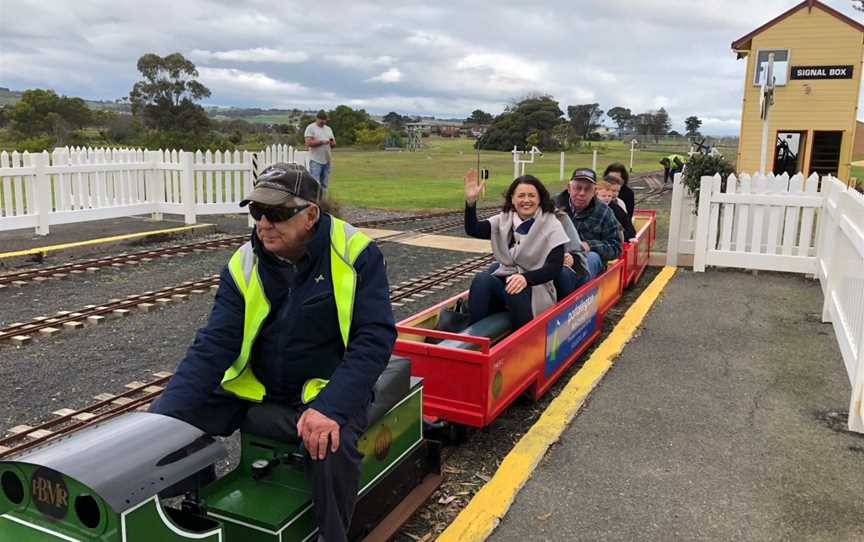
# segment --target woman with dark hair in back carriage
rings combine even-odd
[[[617,162],[608,165],[604,171],[603,176],[614,175],[621,179],[621,187],[618,196],[625,205],[628,217],[632,220],[635,208],[635,195],[632,189],[628,186],[629,180],[629,171],[625,165]]]
[[[478,273],[474,278],[470,287],[468,306],[472,324],[495,312],[507,310],[514,330],[526,323],[556,302],[556,293],[553,281],[563,267],[565,246],[570,240],[556,215],[553,200],[544,185],[534,176],[524,175],[515,179],[504,193],[504,202],[501,212],[487,220],[478,221],[475,202],[485,185],[485,181],[478,182],[476,170],[470,169],[464,178],[465,208],[465,232],[472,237],[491,240],[492,250],[498,265],[491,270]]]

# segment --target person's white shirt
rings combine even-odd
[[[335,142],[334,134],[331,128],[327,125],[319,126],[315,121],[306,127],[304,135],[308,142],[308,137],[318,141],[328,141],[325,143],[314,146],[309,145],[309,159],[322,164],[327,164],[331,162],[332,158],[331,141]]]

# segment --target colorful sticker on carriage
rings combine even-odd
[[[545,369],[544,373],[546,378],[553,374],[564,360],[568,358],[595,329],[596,325],[598,287],[594,287],[575,299],[555,317],[549,319],[547,326]]]

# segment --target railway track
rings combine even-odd
[[[199,253],[210,250],[237,248],[248,239],[248,235],[237,235],[211,240],[115,255],[41,268],[24,270],[0,275],[0,289],[8,287],[22,287],[32,283],[39,283],[49,280],[55,280],[99,271],[105,269],[114,269],[151,262],[158,259]],[[354,224],[358,227],[371,227],[402,224],[450,216],[462,215],[462,210],[446,212],[361,222]],[[459,220],[426,226],[417,230],[410,230],[382,238],[384,242],[417,233],[429,233],[445,231],[459,226],[463,223]]]
[[[116,395],[104,394],[96,396],[97,402],[77,410],[65,408],[54,412],[55,418],[35,426],[19,425],[8,430],[9,435],[0,439],[0,458],[24,451],[53,439],[132,410],[146,408],[162,391],[173,373],[161,372],[153,375],[153,379],[147,382],[132,382],[126,385],[127,391]],[[469,277],[478,269],[488,265],[494,260],[490,254],[470,258],[400,283],[390,288],[390,296],[394,306],[416,301],[428,295],[430,290],[439,290],[452,286],[454,281]],[[120,306],[134,306],[142,298],[166,299],[172,291],[192,288],[203,294],[203,285],[214,289],[218,284],[219,276],[212,276],[196,282],[130,297],[92,309],[104,314]],[[80,321],[82,316],[75,316],[78,312],[59,317]],[[48,319],[33,320],[49,326]]]

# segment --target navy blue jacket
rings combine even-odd
[[[358,279],[348,349],[344,348],[339,329],[330,273],[330,217],[323,213],[304,255],[297,263],[287,262],[266,251],[253,231],[252,242],[259,259],[258,269],[271,309],[254,344],[250,361],[253,370],[267,390],[267,399],[297,404],[303,382],[312,377],[328,378],[330,382],[310,405],[342,426],[357,410],[368,406],[374,384],[388,362],[396,336],[383,255],[374,243],[370,243],[354,261]],[[226,266],[222,271],[220,284],[208,322],[197,334],[195,340],[153,410],[160,413],[179,417],[202,406],[212,392],[219,388],[224,373],[238,356],[242,342],[244,315],[244,301]]]
[[[588,244],[591,251],[595,252],[605,261],[613,260],[619,257],[622,251],[622,243],[619,233],[619,224],[611,209],[594,196],[587,207],[578,211],[572,208],[568,191],[564,191],[554,198],[556,207],[566,212],[570,217],[582,240]]]

